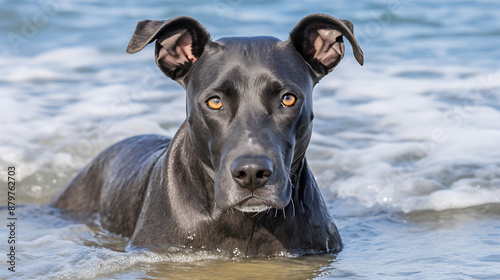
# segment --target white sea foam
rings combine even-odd
[[[341,118],[347,118],[358,125],[345,127],[331,134],[322,135],[314,134],[313,145],[330,137],[336,138],[342,145],[333,149],[333,156],[318,165],[328,167],[318,177],[322,183],[331,185],[326,193],[331,197],[354,198],[369,208],[376,205],[406,212],[429,209],[441,210],[474,206],[491,203],[500,203],[500,151],[498,147],[500,140],[500,112],[494,104],[498,104],[498,82],[499,72],[485,72],[475,69],[432,66],[426,68],[420,65],[396,65],[375,71],[369,66],[360,71],[346,66],[335,79],[325,81],[319,86],[320,96],[316,102],[316,111],[325,123]],[[401,72],[424,72],[433,72],[437,79],[399,76]],[[334,98],[324,98],[320,95],[333,89],[336,93]],[[331,177],[330,182],[322,180],[322,176]],[[323,175],[330,172],[336,176]]]
[[[121,271],[151,264],[166,263],[191,263],[196,261],[219,260],[226,260],[234,258],[230,253],[198,250],[187,253],[179,248],[173,248],[160,253],[147,250],[124,250],[129,239],[104,232],[100,229],[93,230],[86,224],[64,219],[47,207],[30,205],[20,209],[23,214],[20,218],[22,222],[22,238],[18,238],[16,243],[18,250],[16,254],[18,260],[22,260],[23,266],[18,264],[16,277],[23,278],[31,278],[35,275],[37,279],[92,279],[98,277],[102,279],[107,279],[109,275]],[[6,270],[2,269],[0,277],[4,276]],[[28,269],[24,269],[27,265]]]
[[[32,197],[38,199],[41,192],[44,197],[40,202],[46,201],[79,169],[94,156],[108,146],[127,137],[144,133],[157,133],[173,135],[171,127],[180,125],[184,117],[184,95],[180,87],[169,81],[155,67],[147,53],[135,55],[104,53],[94,48],[79,48],[56,49],[31,57],[0,58],[0,108],[2,113],[0,119],[2,130],[0,137],[1,166],[14,165],[18,168],[18,180],[23,181],[25,187],[20,191],[20,196],[30,202]],[[2,168],[0,174],[6,173]]]

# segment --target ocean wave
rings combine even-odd
[[[325,83],[320,87],[316,113],[321,121],[312,145],[320,144],[322,149],[329,149],[323,144],[331,138],[339,144],[331,148],[331,158],[318,160],[317,164],[323,171],[317,176],[327,187],[330,198],[353,198],[366,207],[380,206],[397,211],[409,212],[423,210],[442,210],[468,207],[492,203],[500,203],[500,155],[497,147],[500,142],[500,115],[498,94],[500,73],[464,67],[409,65],[398,64],[383,69],[356,71],[349,67],[341,72],[340,76]],[[343,128],[337,128],[333,133],[322,129],[338,118],[346,119]],[[399,75],[403,71],[408,73],[426,71],[436,73],[442,78],[432,79],[418,74],[413,76]],[[321,94],[332,90],[336,91],[334,98]],[[322,175],[330,179],[322,181]]]

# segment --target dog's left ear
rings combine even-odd
[[[191,17],[182,16],[167,21],[161,20],[145,20],[139,22],[131,39],[127,48],[127,52],[132,54],[141,50],[150,43],[156,40],[155,57],[156,63],[165,75],[179,82],[189,70],[191,67],[202,54],[206,44],[210,41],[210,36],[204,27],[197,21]]]
[[[343,36],[349,41],[353,49],[354,56],[360,65],[363,65],[363,53],[356,40],[353,34],[353,27],[352,23],[346,20],[340,20],[325,14],[312,14],[302,19],[293,29],[290,34],[290,40],[296,49],[317,74],[318,80],[333,70],[338,64],[343,57],[345,51],[344,47]]]

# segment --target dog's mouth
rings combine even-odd
[[[263,199],[260,198],[255,196],[251,196],[249,197],[244,199],[236,205],[233,208],[243,212],[253,213],[267,211],[269,210],[273,207]]]

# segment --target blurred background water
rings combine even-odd
[[[249,279],[330,279],[500,279],[500,47],[500,1],[414,1],[380,0],[358,1],[256,1],[234,0],[195,1],[138,1],[0,0],[0,186],[0,205],[7,204],[7,166],[16,166],[18,215],[16,273],[7,272],[6,260],[8,227],[0,226],[0,278],[41,279],[188,279]],[[185,117],[185,97],[181,87],[162,75],[154,64],[152,46],[135,55],[126,54],[125,49],[137,22],[144,19],[167,19],[182,15],[196,17],[213,37],[268,35],[287,40],[290,29],[303,17],[317,11],[353,21],[356,36],[365,54],[365,66],[361,67],[354,61],[349,46],[344,61],[315,88],[315,129],[307,157],[346,246],[338,255],[323,255],[294,258],[240,259],[229,253],[177,251],[168,254],[125,250],[127,239],[105,232],[95,220],[71,221],[44,204],[91,158],[111,144],[130,136],[145,133],[159,133],[172,136]],[[8,212],[4,205],[0,211],[5,223]]]

